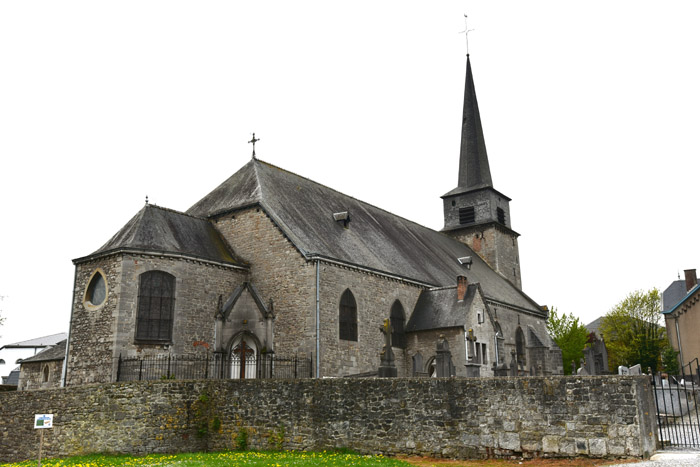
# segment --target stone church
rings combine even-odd
[[[256,158],[252,160],[183,213],[147,204],[99,250],[77,259],[73,303],[64,371],[64,385],[111,382],[118,379],[119,363],[124,358],[208,355],[234,360],[238,356],[302,356],[311,362],[309,377],[338,377],[376,374],[386,338],[379,329],[388,320],[397,376],[435,376],[437,345],[450,351],[450,374],[458,376],[562,374],[561,353],[545,330],[548,311],[522,292],[517,233],[511,228],[509,198],[493,187],[470,62],[467,58],[460,156],[456,187],[443,195],[445,224],[441,231],[432,230]],[[245,371],[229,371],[224,377],[256,377],[255,358]]]

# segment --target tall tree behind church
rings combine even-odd
[[[659,369],[662,353],[667,344],[665,328],[661,326],[660,299],[659,291],[655,288],[645,292],[640,290],[631,293],[624,299],[616,305],[604,316],[600,329],[606,344],[608,352],[609,366],[611,371],[621,365],[629,366],[640,364],[644,372],[649,368],[655,371]]]
[[[584,355],[584,348],[588,339],[588,332],[584,325],[572,314],[567,315],[566,313],[559,316],[556,308],[552,307],[546,324],[548,333],[561,349],[564,366],[564,373],[567,375],[571,374],[571,362],[574,361],[578,366]]]

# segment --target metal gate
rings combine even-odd
[[[697,358],[682,367],[680,375],[676,376],[657,374],[652,374],[652,383],[656,402],[658,426],[658,435],[662,448],[675,447],[700,447],[700,408],[698,407],[700,386],[700,365]]]

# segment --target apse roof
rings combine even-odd
[[[466,245],[440,232],[430,229],[293,173],[257,159],[253,159],[242,168],[190,208],[186,214],[205,218],[217,218],[258,204],[306,258],[325,258],[380,272],[434,287],[454,285],[458,275],[467,276],[470,283],[479,282],[486,298],[540,314],[544,313],[536,303],[488,265]],[[470,271],[458,262],[457,258],[471,256],[473,261]],[[333,214],[348,212],[349,223],[336,221]]]
[[[240,265],[224,240],[219,233],[208,220],[191,216],[179,212],[154,205],[147,204],[118,232],[104,245],[89,256],[74,260],[75,264],[99,256],[120,252],[134,252],[172,254],[188,257],[236,265]]]

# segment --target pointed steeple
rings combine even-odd
[[[494,269],[520,288],[521,284],[517,239],[519,234],[511,229],[509,204],[510,198],[494,189],[488,159],[469,55],[467,53],[467,61],[463,109],[458,186],[443,196],[443,201],[445,225],[442,231],[464,243],[480,256]]]
[[[460,159],[458,179],[458,187],[464,191],[493,186],[490,171],[484,136],[480,116],[469,55],[467,55],[467,60],[461,136]]]

